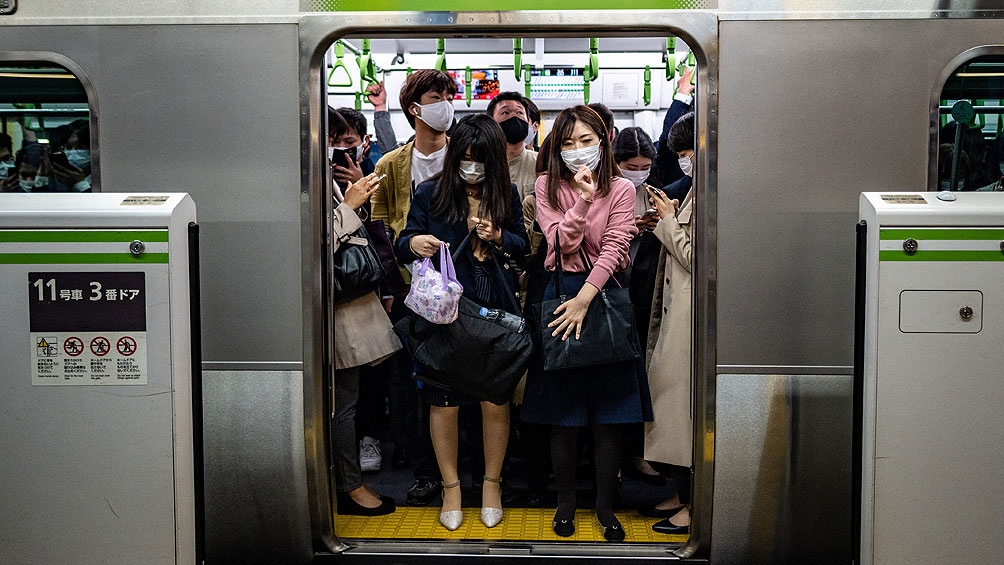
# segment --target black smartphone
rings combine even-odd
[[[53,164],[57,164],[69,170],[71,166],[64,152],[62,151],[57,151],[50,154],[50,162]]]
[[[341,166],[346,168],[350,168],[350,163],[355,163],[355,148],[349,148],[343,149],[333,148],[331,160],[331,164]]]

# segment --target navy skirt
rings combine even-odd
[[[604,424],[620,424],[652,421],[651,398],[644,366],[644,355],[640,354],[637,360],[592,367],[544,372],[542,359],[538,356],[530,365],[525,390],[521,419],[527,422],[568,427],[580,427],[591,423]],[[563,284],[567,295],[574,296],[585,283],[586,273],[563,273]],[[557,298],[553,276],[544,293],[544,301]],[[634,345],[642,354],[639,343]],[[538,328],[540,322],[534,321]]]

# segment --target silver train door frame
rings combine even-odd
[[[695,179],[699,232],[695,238],[694,274],[695,306],[694,368],[695,374],[693,519],[689,541],[673,552],[680,557],[710,555],[715,457],[715,390],[716,368],[718,71],[719,67],[718,18],[713,12],[672,10],[627,10],[619,11],[415,12],[363,12],[302,15],[299,24],[299,92],[301,160],[301,223],[303,299],[304,420],[307,481],[314,550],[340,552],[348,547],[337,537],[334,526],[328,466],[328,429],[323,372],[330,366],[324,355],[331,350],[328,300],[324,295],[322,251],[331,217],[331,194],[326,182],[324,89],[322,76],[325,53],[336,39],[351,34],[372,37],[447,37],[467,35],[510,37],[532,34],[543,36],[622,37],[631,35],[680,36],[693,50],[698,64],[697,103],[697,168]],[[387,542],[384,552],[402,542]],[[450,551],[450,542],[441,542],[442,550]],[[471,553],[470,542],[465,542],[464,553]]]

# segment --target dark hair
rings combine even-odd
[[[452,98],[457,92],[456,82],[447,73],[433,69],[421,69],[413,72],[405,81],[399,94],[400,105],[410,125],[415,128],[415,117],[409,110],[412,103],[420,103],[421,97],[428,92],[447,92]]]
[[[601,103],[592,103],[587,106],[594,110],[601,118],[606,129],[606,135],[610,136],[610,133],[615,131],[615,122],[613,113],[608,107]]]
[[[494,118],[494,111],[498,104],[503,101],[517,101],[522,105],[529,120],[529,110],[527,104],[527,99],[520,93],[513,91],[506,91],[501,93],[489,102],[486,111],[487,115]]]
[[[367,133],[367,121],[364,115],[360,112],[351,108],[343,107],[333,111],[340,116],[341,120],[329,125],[329,136],[335,138],[348,133],[349,129],[354,130],[360,138],[364,137]]]
[[[26,164],[40,168],[42,164],[44,157],[42,146],[37,144],[32,144],[26,146],[18,151],[15,156],[15,168],[20,169],[22,164]]]
[[[535,173],[539,176],[548,172],[548,168],[550,153],[550,146],[552,138],[552,135],[547,135],[540,145],[535,166]]]
[[[615,162],[619,163],[635,157],[640,156],[655,160],[656,156],[656,149],[649,135],[641,127],[629,127],[621,131],[614,140],[612,147]]]
[[[687,150],[694,150],[695,146],[694,142],[695,134],[695,116],[694,112],[688,112],[680,117],[670,128],[667,139],[671,150],[676,153]]]
[[[63,150],[71,137],[75,134],[82,148],[86,149],[90,149],[90,139],[89,122],[83,119],[79,119],[56,128],[50,136],[50,146],[55,150]]]
[[[537,106],[531,99],[524,97],[523,99],[524,105],[526,108],[528,117],[530,121],[531,125],[535,123],[540,124],[541,116],[539,108]]]
[[[571,138],[576,122],[581,122],[590,128],[599,139],[600,151],[600,160],[599,167],[595,174],[596,180],[596,196],[603,197],[610,192],[611,179],[618,170],[614,161],[609,140],[601,117],[591,107],[579,105],[565,109],[559,113],[554,122],[549,137],[545,142],[550,144],[547,159],[547,200],[552,208],[559,209],[558,193],[561,180],[570,183],[574,175],[565,164],[561,156],[562,141]]]
[[[466,218],[470,213],[465,183],[458,173],[460,165],[469,149],[471,159],[484,164],[486,175],[481,185],[481,199],[478,217],[487,218],[498,227],[511,220],[513,191],[508,168],[504,135],[500,126],[488,114],[471,114],[458,121],[448,145],[442,172],[437,183],[433,197],[432,213],[442,216],[449,222],[456,222]]]
[[[13,146],[12,139],[9,135],[4,133],[0,133],[0,148],[7,148],[8,152],[13,153]]]

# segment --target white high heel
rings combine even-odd
[[[503,508],[488,508],[482,507],[480,516],[482,523],[488,528],[492,528],[501,522],[503,515]],[[487,476],[483,476],[484,481],[500,484],[500,478],[492,478]]]
[[[451,531],[455,531],[461,526],[463,518],[463,514],[462,510],[452,510],[450,511],[441,511],[439,518],[440,523],[447,529]],[[444,490],[448,488],[455,488],[460,486],[460,482],[459,480],[453,483],[442,485]]]

